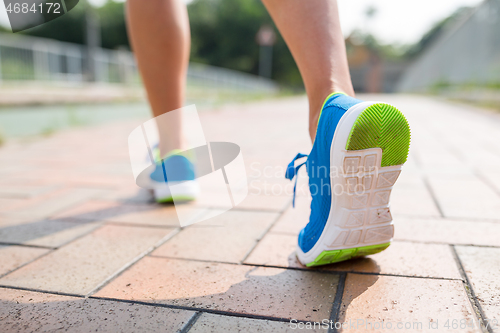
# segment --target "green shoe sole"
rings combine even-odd
[[[355,258],[378,253],[386,249],[391,243],[386,243],[384,244],[374,245],[354,248],[338,250],[324,251],[312,262],[306,265],[310,267],[335,263]]]
[[[382,148],[382,156],[381,167],[396,165],[401,165],[406,162],[409,150],[410,140],[410,129],[407,121],[403,114],[397,109],[390,105],[382,103],[376,103],[366,108],[357,118],[351,130],[346,146],[346,150],[360,150],[372,148]]]

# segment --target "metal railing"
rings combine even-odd
[[[140,83],[140,78],[133,54],[127,50],[110,50],[99,48],[95,49],[91,52],[84,46],[76,44],[61,42],[49,39],[20,35],[0,34],[0,82],[19,81],[61,82],[71,84],[80,84],[88,82],[105,83],[117,83],[131,85]],[[188,84],[219,89],[274,92],[278,90],[278,86],[274,81],[256,76],[232,70],[199,64],[190,63],[188,73]]]

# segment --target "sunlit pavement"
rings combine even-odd
[[[291,184],[283,178],[284,167],[298,151],[308,152],[310,145],[307,133],[307,101],[302,97],[227,106],[200,113],[208,141],[229,141],[240,145],[249,178],[249,195],[238,207],[210,220],[180,229],[174,207],[155,204],[148,192],[135,186],[130,167],[127,144],[127,136],[142,121],[130,120],[92,127],[80,127],[30,141],[8,141],[0,150],[0,332],[58,331],[141,332],[147,331],[170,332],[282,332],[311,327],[314,321],[326,324],[307,331],[325,331],[326,326],[343,326],[344,331],[382,331],[386,329],[405,331],[481,331],[479,321],[491,330],[499,330],[500,304],[500,116],[469,106],[415,96],[370,96],[394,104],[406,114],[412,130],[412,143],[410,157],[393,191],[391,208],[395,223],[395,239],[386,251],[370,257],[312,269],[301,266],[294,255],[297,234],[307,222],[310,199],[304,170],[300,176],[295,210],[291,206]],[[203,209],[218,209],[208,203],[195,203]]]

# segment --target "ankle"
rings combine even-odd
[[[342,89],[336,88],[338,89],[332,89],[317,95],[316,97],[309,98],[309,132],[312,142],[314,142],[316,134],[317,127],[323,106],[326,101],[332,94],[337,93],[343,94],[354,98],[354,92],[347,93]]]

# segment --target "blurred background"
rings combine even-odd
[[[36,135],[48,135],[61,128],[91,124],[130,117],[148,116],[148,108],[126,32],[124,1],[81,0],[77,7],[62,17],[38,27],[16,34],[11,33],[4,7],[0,14],[0,142],[9,138]],[[426,0],[411,3],[393,0],[370,1],[360,0],[339,0],[341,23],[345,37],[351,74],[356,92],[372,93],[408,93],[431,94],[444,98],[463,101],[500,110],[500,0]],[[188,104],[195,103],[201,109],[224,103],[239,102],[304,93],[301,77],[288,49],[261,2],[257,0],[196,0],[187,2],[191,25],[192,44],[188,83]]]

